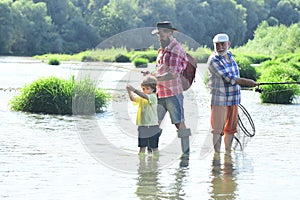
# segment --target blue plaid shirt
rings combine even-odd
[[[229,61],[223,56],[218,56],[215,52],[211,55],[208,61],[209,79],[209,85],[211,96],[211,106],[230,106],[240,104],[241,99],[240,86],[235,81],[240,77],[239,72],[238,66],[231,52],[227,52],[230,59]]]

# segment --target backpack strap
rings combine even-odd
[[[166,53],[172,54],[172,49],[178,45],[177,41],[176,43],[174,43],[170,46],[168,46],[166,50],[164,49],[162,49],[163,53],[164,56]],[[189,61],[184,59],[184,57],[181,57],[181,61],[183,66],[185,61],[186,62],[188,63]],[[180,73],[182,74],[185,69],[184,67]],[[186,64],[185,67],[187,66]]]

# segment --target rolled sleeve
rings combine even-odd
[[[228,72],[226,68],[225,69],[224,65],[220,65],[216,63],[214,63],[214,67],[215,67],[218,73],[224,80],[232,85],[235,85],[238,78],[239,77],[233,74]]]

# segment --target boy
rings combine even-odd
[[[154,77],[148,76],[141,84],[142,91],[137,90],[132,86],[128,84],[126,88],[128,92],[130,99],[134,104],[138,106],[136,121],[136,125],[138,126],[138,145],[140,148],[139,155],[145,155],[145,150],[149,143],[150,148],[151,147],[153,154],[158,154],[158,145],[160,133],[160,129],[158,125],[157,104],[158,100],[156,94],[156,80]],[[137,96],[134,96],[133,93],[137,94]]]

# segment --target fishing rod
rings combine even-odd
[[[261,82],[263,83],[258,83],[258,85],[269,85],[284,84],[300,84],[300,82]]]
[[[263,89],[258,86],[265,85],[276,85],[291,84],[300,84],[300,82],[298,81],[295,82],[264,82],[258,83],[258,85],[256,89],[255,87],[255,92],[257,92],[262,93],[263,91]]]

